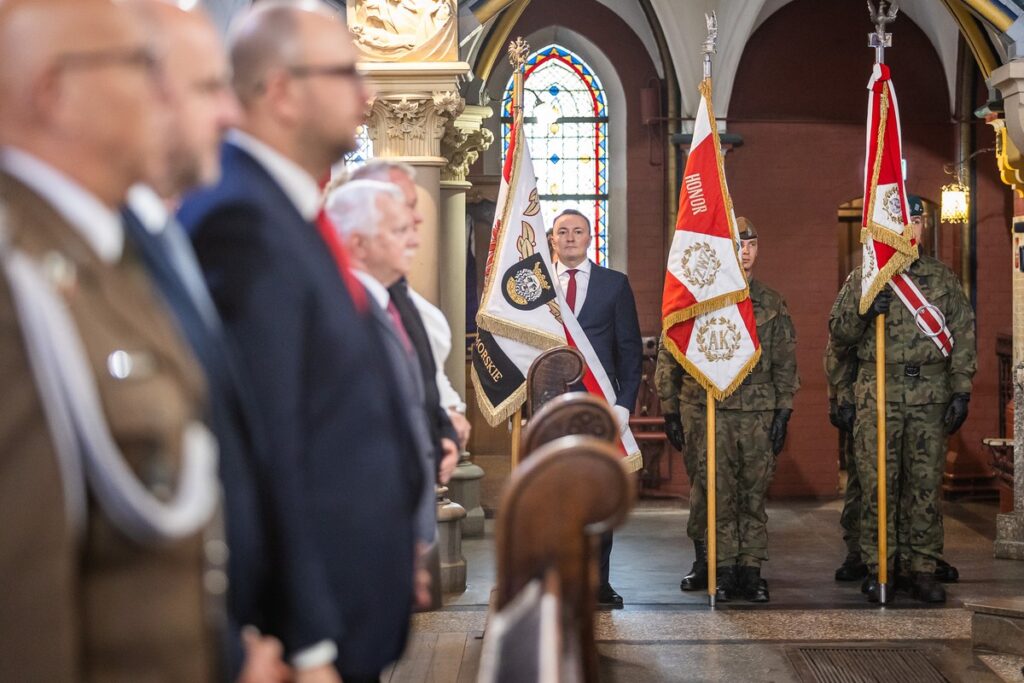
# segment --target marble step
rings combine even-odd
[[[971,627],[973,648],[977,650],[1024,656],[1024,597],[988,599],[982,601],[965,603],[964,608],[972,612],[972,622]]]

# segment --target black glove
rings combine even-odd
[[[667,413],[663,415],[665,423],[664,427],[666,436],[675,449],[681,451],[685,444],[685,439],[680,417],[679,413]]]
[[[783,448],[787,432],[788,422],[792,412],[792,409],[775,409],[774,414],[769,433],[769,437],[771,441],[773,454],[778,455]]]
[[[842,425],[840,421],[838,409],[838,403],[836,398],[829,398],[829,418],[831,425],[838,429],[842,429]]]
[[[856,416],[856,409],[854,404],[844,403],[838,406],[838,419],[839,423],[838,427],[842,430],[852,434],[854,429],[854,425]]]
[[[953,434],[961,427],[968,414],[968,405],[970,398],[970,394],[966,393],[954,393],[947,407],[944,418],[944,424],[947,434]]]
[[[858,316],[865,321],[869,321],[873,319],[878,315],[888,313],[892,298],[891,291],[887,288],[877,294],[870,307],[866,313],[862,314],[858,313]]]

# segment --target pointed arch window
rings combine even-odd
[[[590,219],[593,235],[590,246],[590,256],[600,265],[608,265],[607,224],[608,182],[608,114],[606,94],[596,74],[578,55],[553,43],[533,53],[527,60],[524,82],[524,129],[538,181],[538,188],[546,227],[551,228],[554,217],[567,208],[577,209]],[[512,79],[504,91],[502,110],[502,159],[507,152],[512,124]]]
[[[358,127],[355,139],[357,149],[344,156],[344,165],[361,165],[373,158],[373,145],[368,133],[368,128],[365,124]]]

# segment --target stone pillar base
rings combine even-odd
[[[452,501],[457,503],[465,509],[466,515],[462,523],[462,538],[480,538],[484,536],[485,513],[481,505],[480,481],[484,476],[484,470],[470,461],[468,452],[463,452],[462,458],[449,483],[449,495]]]
[[[1024,513],[1015,511],[1007,514],[1001,514],[997,516],[997,532],[994,547],[994,557],[1002,559],[1024,560]]]
[[[465,592],[466,588],[466,561],[461,552],[462,522],[467,514],[461,506],[447,498],[448,488],[438,487],[438,546],[440,557],[440,584],[443,593]]]

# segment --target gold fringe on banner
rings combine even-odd
[[[525,380],[507,399],[497,406],[491,404],[485,393],[475,366],[471,370],[471,377],[477,397],[478,406],[485,419],[492,428],[513,416],[525,401],[526,397],[526,384]]]
[[[706,375],[693,363],[692,363],[669,335],[669,325],[663,328],[663,337],[665,345],[676,360],[698,383],[718,401],[722,401],[733,393],[753,370],[761,358],[761,347],[756,348],[754,353],[739,371],[731,384],[724,389],[720,389],[708,379]]]

